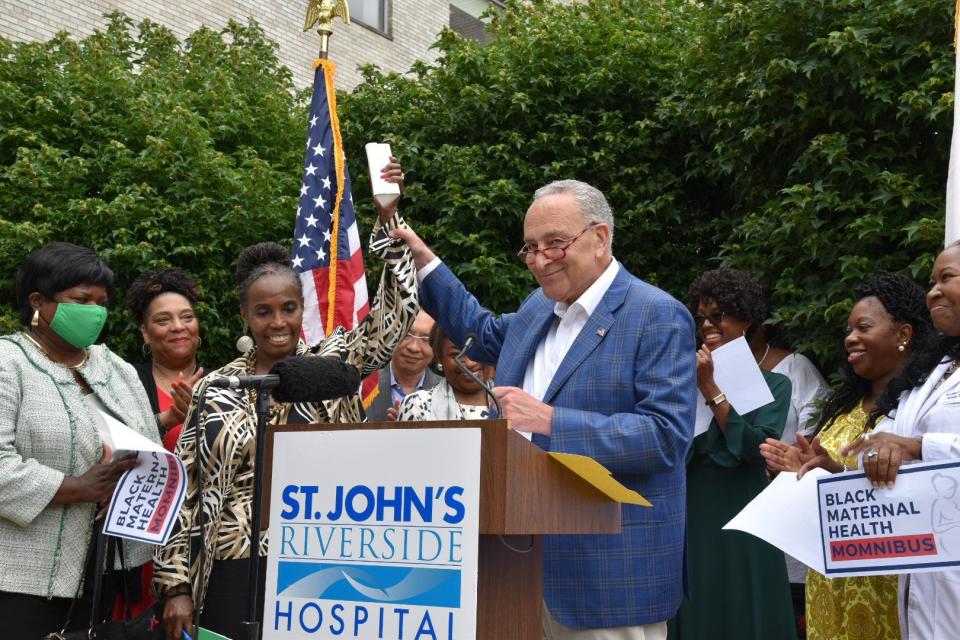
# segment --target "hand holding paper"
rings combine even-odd
[[[121,458],[111,462],[112,452],[109,446],[104,444],[104,455],[99,463],[95,464],[80,476],[66,476],[51,504],[64,504],[80,502],[104,503],[109,500],[121,475],[135,466],[137,462],[135,458],[129,457]]]
[[[709,352],[709,362],[700,363],[701,358],[698,352],[698,385],[701,377],[709,374],[715,384],[724,395],[732,408],[741,416],[773,402],[774,398],[752,354],[745,338],[739,337]],[[705,404],[706,400],[701,390],[697,392],[699,401],[695,427],[695,436],[707,431],[714,414]]]
[[[183,463],[175,456],[167,452],[164,448],[129,428],[108,414],[101,413],[105,428],[102,433],[106,449],[113,449],[115,462],[106,466],[115,470],[114,481],[116,485],[110,504],[104,529],[105,534],[158,544],[165,543],[184,497],[186,485],[186,480]],[[136,457],[117,461],[117,455],[122,451],[140,454]],[[115,481],[122,472],[123,477]]]
[[[404,175],[401,167],[396,158],[392,156],[389,144],[379,143],[367,143],[365,147],[373,195],[382,221],[389,218],[393,213],[401,195]]]

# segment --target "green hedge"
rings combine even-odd
[[[340,103],[354,157],[365,140],[384,139],[394,143],[413,181],[405,211],[482,300],[501,310],[513,309],[531,287],[530,278],[512,257],[521,236],[522,215],[535,188],[552,179],[575,177],[593,183],[607,194],[617,215],[615,253],[631,271],[682,297],[695,274],[721,264],[750,269],[770,288],[780,342],[814,355],[829,373],[834,369],[854,286],[878,268],[906,272],[924,283],[942,236],[944,197],[953,104],[953,5],[939,0],[771,0],[692,2],[684,0],[596,0],[585,3],[510,2],[492,21],[493,42],[483,49],[448,32],[438,42],[440,61],[403,76],[365,69],[366,82]]]
[[[107,343],[124,357],[140,359],[140,335],[123,302],[125,287],[145,268],[177,265],[193,273],[202,289],[203,361],[219,365],[232,356],[240,325],[232,283],[233,265],[242,246],[268,238],[290,243],[302,164],[305,124],[303,99],[297,96],[289,71],[278,64],[275,47],[257,25],[232,23],[221,33],[202,28],[181,44],[169,31],[148,21],[136,26],[121,14],[110,15],[104,30],[77,42],[61,34],[48,42],[16,44],[0,39],[0,244],[0,283],[4,304],[0,324],[5,332],[18,328],[12,302],[14,272],[27,251],[59,239],[94,247],[117,274],[117,286],[110,309]]]
[[[692,2],[681,0],[603,0],[566,4],[511,1],[491,18],[492,43],[483,48],[448,31],[437,40],[438,63],[415,65],[409,74],[385,74],[367,66],[361,86],[340,97],[340,112],[362,229],[373,224],[362,146],[369,141],[388,141],[405,165],[409,186],[403,209],[410,221],[489,307],[513,310],[535,283],[516,257],[524,214],[534,189],[553,179],[576,177],[606,192],[618,217],[614,253],[635,273],[681,297],[695,274],[722,263],[750,269],[769,287],[782,342],[816,356],[827,372],[833,371],[852,288],[878,268],[906,272],[924,283],[942,236],[945,182],[954,97],[953,6],[940,0],[771,0]],[[117,296],[143,268],[176,263],[194,273],[203,287],[204,359],[217,365],[230,357],[239,322],[229,274],[240,247],[265,238],[289,243],[302,163],[306,98],[277,61],[275,47],[255,24],[232,24],[220,34],[203,28],[182,43],[149,21],[138,25],[116,13],[102,32],[75,43],[62,34],[49,42],[17,45],[0,39],[0,289],[10,301],[13,272],[27,250],[63,238],[99,249],[119,275]],[[140,341],[131,320],[115,299],[107,341],[123,355],[135,358]],[[0,307],[0,330],[16,328],[11,304]]]

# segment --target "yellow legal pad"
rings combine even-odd
[[[651,503],[638,493],[624,486],[613,478],[611,472],[595,460],[589,457],[576,454],[549,452],[548,454],[609,497],[620,503],[651,507]]]

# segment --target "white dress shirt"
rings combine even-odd
[[[554,307],[554,313],[558,318],[551,326],[543,340],[538,345],[533,359],[528,363],[522,386],[523,390],[538,400],[542,400],[554,376],[565,356],[616,277],[619,270],[618,262],[613,258],[609,265],[572,305],[557,301]],[[442,263],[439,258],[435,258],[417,272],[418,280],[421,282]],[[530,433],[517,427],[518,432],[528,439],[532,437]]]
[[[619,270],[619,266],[616,260],[611,260],[610,264],[602,273],[573,304],[569,305],[558,301],[554,307],[554,314],[559,317],[551,326],[544,338],[538,345],[533,359],[528,363],[523,382],[523,390],[538,400],[542,401],[554,376],[565,356],[614,280]]]

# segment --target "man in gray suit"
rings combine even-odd
[[[442,379],[427,368],[434,356],[429,340],[430,333],[435,323],[433,318],[421,310],[408,333],[400,343],[394,353],[390,364],[379,371],[379,392],[367,413],[367,419],[371,422],[387,421],[389,408],[397,408],[405,396],[417,390],[432,388]]]

